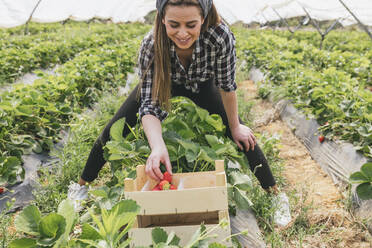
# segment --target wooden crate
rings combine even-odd
[[[138,216],[134,227],[129,231],[129,235],[132,239],[131,247],[140,246],[146,246],[152,244],[151,232],[154,227],[161,227],[169,233],[173,230],[177,236],[181,238],[180,245],[183,246],[188,242],[201,223],[205,224],[207,228],[214,228],[222,219],[226,219],[228,223],[226,228],[217,227],[213,233],[218,235],[214,241],[219,242],[231,235],[228,211],[228,200],[226,180],[226,175],[224,169],[224,160],[218,160],[215,165],[216,171],[188,173],[177,173],[173,174],[172,183],[181,188],[177,190],[155,191],[150,191],[158,182],[152,179],[146,175],[144,165],[137,166],[137,179],[131,179],[129,178],[125,179],[125,198],[134,200],[141,206],[141,210]],[[223,242],[227,245],[231,245],[231,240]]]

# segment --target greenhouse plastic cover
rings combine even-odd
[[[93,18],[110,19],[115,23],[138,21],[143,21],[145,16],[151,11],[155,9],[155,0],[78,0],[0,0],[0,27],[8,28],[18,26],[26,23],[32,14],[31,21],[45,23],[62,21],[68,19],[83,21],[89,20]],[[221,16],[230,24],[240,21],[248,24],[254,22],[264,23],[281,19],[299,16],[305,16],[307,11],[312,18],[318,20],[334,20],[338,19],[342,25],[349,25],[357,23],[357,22],[342,4],[337,0],[227,0],[213,0]],[[372,26],[372,0],[342,0],[363,24]]]

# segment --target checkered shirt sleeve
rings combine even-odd
[[[220,29],[216,29],[216,33],[217,37],[216,38],[217,42],[221,47],[216,55],[215,74],[215,82],[217,86],[227,92],[234,91],[238,88],[235,81],[236,59],[235,42],[235,38],[233,34],[226,25],[220,25]]]
[[[160,108],[158,101],[152,99],[152,94],[153,72],[154,68],[153,63],[153,56],[154,42],[153,38],[152,33],[149,33],[143,40],[140,47],[138,59],[139,77],[142,81],[141,92],[140,90],[141,104],[139,110],[139,116],[141,120],[144,115],[152,115],[156,117],[162,122],[168,115],[168,113]]]

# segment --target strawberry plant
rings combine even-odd
[[[39,68],[44,68],[51,67],[57,64],[63,64],[78,54],[86,49],[100,46],[104,44],[118,43],[123,42],[134,36],[143,34],[147,30],[146,26],[142,27],[134,25],[124,31],[118,31],[117,25],[100,25],[85,29],[81,29],[80,26],[70,29],[60,32],[40,34],[32,36],[9,37],[5,42],[0,42],[0,66],[2,69],[0,72],[0,84],[10,83],[23,74]],[[123,26],[127,29],[126,25]]]
[[[358,195],[361,199],[366,200],[372,199],[372,162],[368,162],[361,166],[360,171],[353,173],[349,178],[350,182],[354,184],[358,184],[356,191]]]
[[[101,208],[101,216],[97,216],[92,210],[89,210],[94,223],[84,223],[81,227],[81,234],[75,238],[72,234],[73,230],[77,228],[78,216],[74,209],[72,202],[68,200],[65,200],[60,203],[57,214],[53,212],[43,216],[36,206],[31,205],[25,208],[15,219],[15,224],[18,232],[22,232],[29,237],[23,238],[12,241],[9,245],[10,248],[41,247],[84,247],[88,246],[99,247],[126,247],[130,240],[122,241],[122,239],[131,227],[134,222],[139,211],[139,207],[133,200],[124,200],[120,201],[109,210]]]
[[[319,132],[330,139],[342,139],[350,142],[367,157],[372,157],[372,133],[371,118],[372,94],[364,89],[371,83],[372,67],[371,61],[372,54],[370,45],[359,49],[352,45],[350,47],[344,46],[338,50],[337,45],[329,50],[320,50],[306,39],[313,40],[309,35],[305,35],[303,40],[301,36],[292,39],[280,32],[273,34],[268,32],[250,31],[243,29],[234,30],[237,37],[238,56],[247,61],[247,70],[253,65],[263,70],[266,74],[265,81],[260,87],[261,96],[265,96],[265,92],[274,92],[275,96],[285,97],[291,100],[297,108],[301,110],[308,116],[317,119],[320,124],[329,121],[329,125],[324,125],[319,128]],[[357,39],[357,35],[350,39]]]
[[[163,137],[168,150],[173,171],[179,173],[183,172],[206,171],[214,170],[214,161],[220,159],[226,159],[240,163],[243,167],[247,165],[243,152],[238,152],[237,147],[225,134],[225,128],[219,115],[211,115],[205,110],[198,107],[190,100],[186,98],[178,97],[172,99],[172,110],[162,126],[163,130]],[[138,123],[124,139],[122,133],[125,123],[125,119],[121,119],[112,125],[110,132],[111,140],[105,145],[105,157],[110,162],[115,174],[115,170],[121,170],[123,166],[127,171],[133,171],[138,164],[144,164],[150,153],[150,149],[142,128]]]
[[[0,171],[1,184],[5,183],[14,184],[16,178],[21,179],[23,174],[21,165],[22,161],[21,156],[32,151],[37,152],[48,151],[60,137],[60,131],[67,126],[74,113],[79,113],[83,108],[90,107],[102,92],[109,90],[123,84],[127,72],[131,70],[135,62],[133,57],[140,42],[136,40],[116,45],[103,45],[98,48],[94,47],[80,53],[72,60],[66,63],[57,70],[57,75],[47,75],[40,72],[41,79],[35,81],[33,85],[18,85],[11,91],[3,92],[0,96],[0,114],[1,118],[0,125],[0,151],[2,155]],[[138,33],[146,30],[141,29],[131,32],[135,33],[128,36],[124,39],[136,37]],[[113,43],[119,40],[113,37]],[[132,31],[128,30],[127,33],[123,32],[122,36]]]

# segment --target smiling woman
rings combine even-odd
[[[146,173],[151,177],[157,180],[163,179],[163,175],[160,169],[160,164],[164,164],[168,172],[172,175],[172,169],[167,148],[162,136],[161,122],[168,116],[170,98],[176,96],[188,97],[200,107],[205,109],[211,114],[216,114],[220,115],[226,127],[226,135],[232,139],[245,154],[248,160],[250,168],[255,174],[264,189],[270,192],[277,193],[276,183],[266,159],[260,148],[256,143],[256,139],[251,129],[245,125],[238,116],[237,105],[235,74],[236,57],[235,46],[235,37],[227,25],[221,21],[212,0],[157,0],[157,14],[154,29],[143,39],[139,53],[138,61],[140,82],[105,128],[93,146],[79,183],[81,185],[94,180],[105,162],[102,147],[108,142],[111,125],[121,118],[125,118],[126,124],[132,127],[138,122],[137,111],[151,149],[149,156],[146,162]],[[123,133],[124,137],[129,133],[130,129],[126,126]]]

